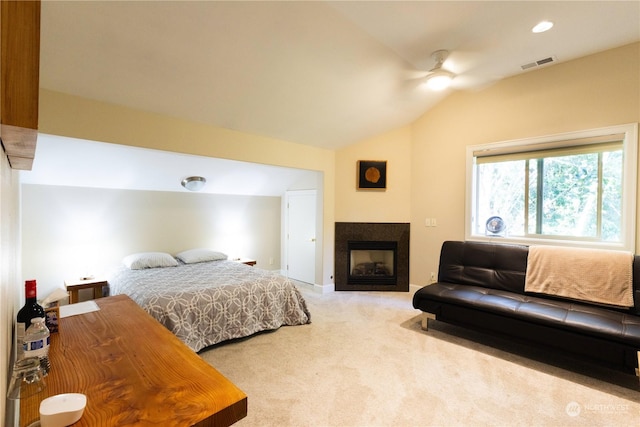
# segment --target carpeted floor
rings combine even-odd
[[[322,295],[300,286],[312,315],[310,325],[285,327],[248,338],[218,345],[201,352],[201,356],[248,394],[248,416],[235,425],[242,426],[553,426],[583,426],[587,425],[636,426],[640,424],[640,385],[635,376],[605,369],[561,355],[547,354],[540,349],[487,336],[433,321],[428,332],[421,330],[419,312],[411,307],[412,293],[360,292],[338,292]]]

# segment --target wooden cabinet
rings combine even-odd
[[[38,124],[40,33],[40,1],[2,1],[0,8],[1,29],[0,36],[0,137],[10,164],[13,169],[31,170],[35,153]]]

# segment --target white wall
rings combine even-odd
[[[0,303],[0,396],[6,396],[13,341],[13,332],[14,318],[21,303],[19,296],[24,290],[19,273],[19,186],[18,181],[19,173],[11,169],[3,150],[0,151]],[[11,404],[8,408],[6,399],[2,398],[0,402],[0,425],[11,425],[13,418],[13,408]]]
[[[200,247],[206,247],[227,253],[231,257],[247,257],[256,259],[259,267],[272,270],[280,269],[281,197],[213,195],[209,194],[100,189],[22,184],[22,271],[25,278],[38,280],[39,296],[45,296],[56,288],[63,287],[64,279],[71,279],[87,274],[99,275],[118,265],[126,254],[145,251],[162,251],[174,254],[182,250]]]

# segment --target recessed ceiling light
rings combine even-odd
[[[553,27],[553,22],[549,21],[541,21],[532,28],[532,32],[535,33],[541,33],[547,31]]]

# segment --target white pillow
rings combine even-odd
[[[176,253],[176,258],[187,264],[203,262],[209,261],[224,260],[228,259],[227,255],[221,252],[215,251],[208,249],[200,248],[198,249],[194,249],[183,251],[177,254]]]
[[[178,262],[170,254],[162,252],[146,252],[142,253],[137,253],[126,256],[123,260],[124,265],[133,270],[160,267],[174,267],[178,265]]]

